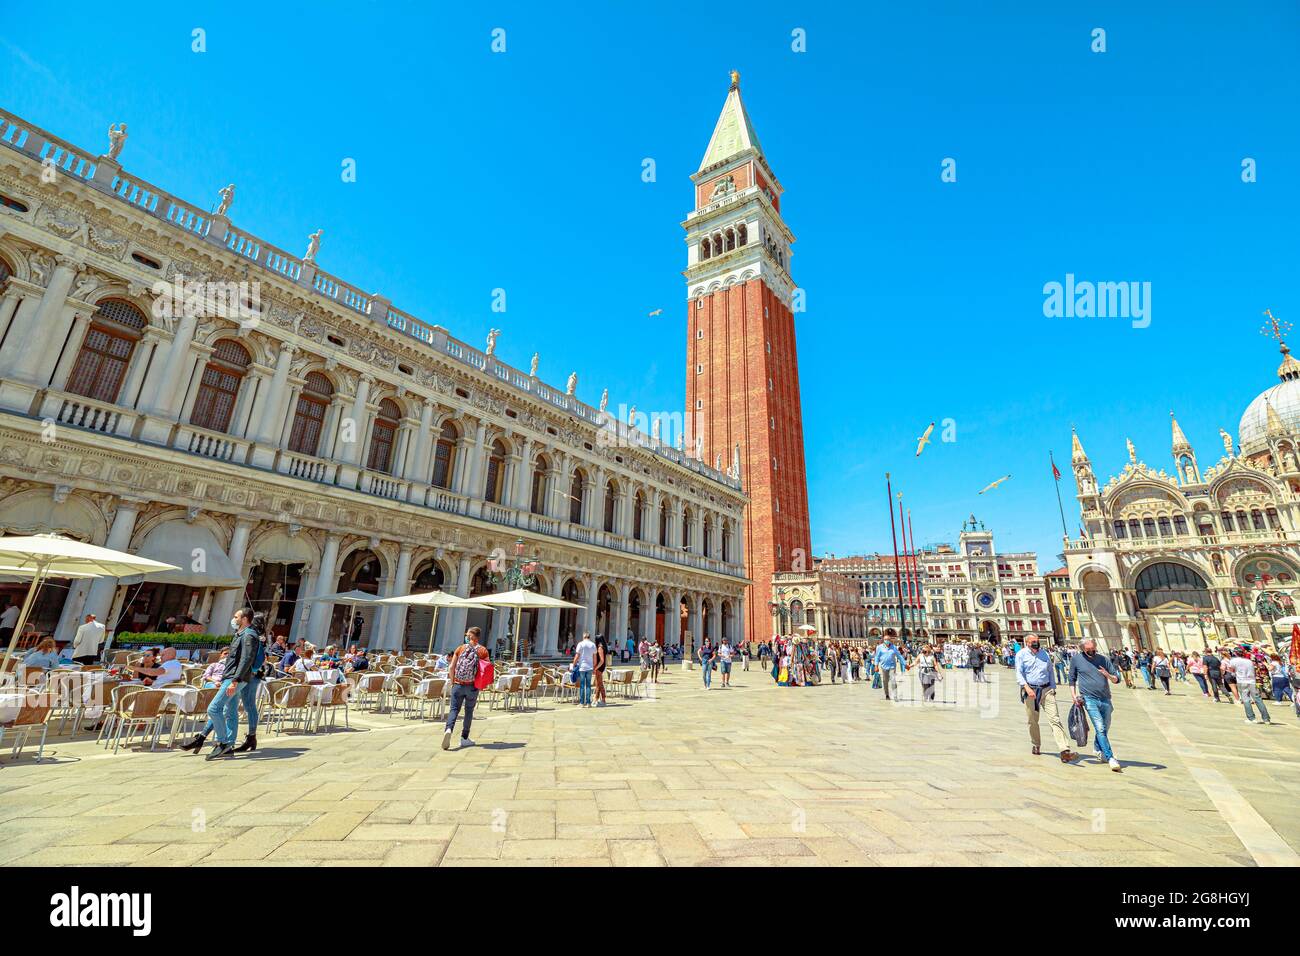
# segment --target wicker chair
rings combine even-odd
[[[324,714],[328,713],[331,729],[335,726],[337,711],[342,708],[345,716],[345,727],[350,730],[350,723],[348,705],[352,690],[349,684],[345,682],[332,685],[323,698],[317,704],[315,715],[315,723],[318,730]]]
[[[417,688],[416,696],[421,718],[424,719],[424,711],[427,706],[430,712],[429,717],[437,718],[445,712],[446,700],[446,686],[450,683],[445,678],[430,678],[422,679]]]
[[[359,707],[365,707],[367,703],[374,701],[376,710],[383,709],[387,695],[386,687],[387,675],[382,672],[363,671],[358,674],[349,676],[356,676],[354,694]]]
[[[0,746],[4,741],[7,732],[15,738],[11,756],[18,758],[25,747],[29,736],[39,728],[40,732],[40,742],[36,761],[40,762],[43,758],[43,751],[48,731],[48,725],[52,707],[51,698],[47,695],[29,695],[24,701],[17,715],[10,721],[0,724]]]
[[[168,695],[162,690],[131,688],[129,692],[118,695],[116,713],[113,752],[116,753],[125,733],[128,745],[131,736],[137,728],[142,732],[149,730],[150,750],[155,748],[163,718],[162,709]]]
[[[412,705],[419,700],[415,692],[417,681],[412,675],[404,675],[399,677],[391,677],[388,682],[386,692],[390,698],[392,707],[395,711],[399,705],[408,715]]]
[[[311,687],[305,684],[296,683],[279,687],[270,699],[270,716],[267,723],[277,723],[277,733],[283,733],[285,720],[295,718],[305,732],[311,732],[311,724],[314,708],[312,697],[313,691]]]

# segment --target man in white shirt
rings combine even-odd
[[[180,661],[176,659],[176,649],[172,647],[162,649],[160,664],[156,667],[146,667],[136,666],[132,669],[139,675],[151,679],[144,682],[156,689],[180,681],[182,677],[182,666]]]
[[[17,604],[11,603],[6,599],[4,611],[0,613],[0,641],[7,645],[11,639],[20,613],[20,609]]]
[[[1247,656],[1245,651],[1239,651],[1227,661],[1227,665],[1235,674],[1238,693],[1245,710],[1247,723],[1256,723],[1252,706],[1252,702],[1259,707],[1262,725],[1269,725],[1271,721],[1270,714],[1258,692],[1256,681],[1256,670],[1254,662]]]
[[[95,614],[87,614],[82,625],[78,628],[74,637],[71,656],[74,662],[84,665],[93,664],[98,658],[100,646],[104,638],[106,627],[97,621]]]
[[[722,687],[729,687],[731,671],[732,660],[734,656],[734,651],[728,640],[730,639],[724,637],[718,651],[718,658],[722,680]]]
[[[592,678],[595,665],[596,646],[588,633],[584,631],[582,639],[577,645],[575,649],[573,664],[578,670],[579,702],[580,706],[592,706]]]

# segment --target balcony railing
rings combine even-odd
[[[202,429],[190,424],[179,426],[173,446],[177,449],[208,458],[242,464],[246,462],[250,442],[223,433]]]
[[[69,393],[48,390],[42,403],[40,414],[43,420],[100,433],[130,437],[139,414],[111,404],[97,401]]]

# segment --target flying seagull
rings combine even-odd
[[[648,317],[654,317],[658,316],[662,314],[663,310],[662,308],[658,308],[648,313]]]
[[[992,490],[1010,478],[1010,474],[998,479],[991,483],[979,492],[980,495]]]
[[[916,456],[920,456],[925,446],[930,443],[930,436],[935,426],[935,422],[931,422],[925,430],[923,434],[918,438],[918,442]]]

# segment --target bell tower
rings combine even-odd
[[[775,571],[812,571],[812,562],[797,353],[793,315],[797,292],[790,272],[793,236],[782,218],[782,187],[771,170],[741,97],[739,73],[732,71],[730,87],[700,167],[692,177],[695,203],[684,224],[689,259],[684,274],[687,285],[686,449],[705,462],[731,461],[737,447],[748,500],[743,553],[752,585],[747,596],[746,640],[762,640],[772,633],[767,611]]]

